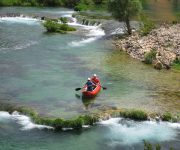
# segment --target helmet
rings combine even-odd
[[[92,79],[88,78],[88,82],[89,81]]]
[[[95,74],[92,76],[96,77],[98,75]]]

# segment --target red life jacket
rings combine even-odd
[[[100,81],[97,77],[93,77],[92,76],[91,81],[96,84],[100,82]]]

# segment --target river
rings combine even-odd
[[[162,112],[169,111],[176,113],[180,111],[179,95],[180,89],[180,73],[174,70],[166,71],[167,70],[159,71],[155,70],[151,67],[131,58],[127,55],[116,50],[112,50],[111,41],[106,39],[105,32],[98,26],[85,26],[75,22],[70,24],[79,28],[78,32],[63,35],[59,34],[47,34],[41,23],[38,19],[27,17],[2,17],[0,21],[0,99],[1,103],[7,103],[20,106],[25,106],[33,109],[43,116],[56,117],[62,117],[67,119],[91,112],[96,112],[109,107],[126,108],[137,108],[152,112]],[[176,150],[179,146],[179,124],[175,124],[148,122],[136,122],[119,118],[98,123],[95,127],[89,128],[82,132],[76,131],[57,133],[51,130],[39,130],[37,126],[33,126],[32,122],[22,115],[10,115],[5,112],[0,112],[0,149],[54,149],[90,149],[143,149],[143,139],[156,143],[161,143],[166,150],[171,144]],[[73,12],[72,10],[60,8],[38,8],[6,7],[0,9],[0,14],[9,13],[18,13],[28,15],[44,15],[54,17],[67,16],[71,16]],[[94,100],[88,101],[81,98],[81,93],[74,90],[75,88],[80,87],[86,82],[87,78],[95,73],[101,78],[102,85],[107,87],[107,90],[102,90],[100,94]],[[34,129],[24,128],[32,124]]]

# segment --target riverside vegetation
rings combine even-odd
[[[173,21],[173,25],[165,24],[166,25],[161,25],[158,27],[156,27],[154,22],[145,15],[142,10],[142,4],[140,0],[128,1],[118,0],[114,0],[109,3],[109,11],[112,12],[112,15],[116,20],[124,22],[126,26],[127,32],[129,36],[114,42],[116,47],[117,48],[126,52],[132,57],[140,60],[146,63],[147,64],[153,64],[155,69],[159,69],[159,70],[163,68],[169,69],[172,65],[176,66],[173,68],[179,69],[180,54],[179,39],[179,35],[180,25],[177,21]],[[140,23],[139,30],[140,31],[137,31],[132,34],[132,30],[130,22],[130,20],[134,15],[139,16]]]
[[[94,9],[98,10],[98,9],[102,10],[103,8],[103,11],[106,7],[107,0],[29,0],[1,0],[0,2],[0,6],[44,6],[59,7],[63,7],[74,8],[74,9],[79,11],[80,10]]]
[[[76,130],[79,130],[83,128],[83,125],[88,125],[92,126],[97,122],[101,120],[106,120],[110,118],[111,117],[120,117],[127,118],[138,121],[144,121],[150,119],[156,119],[157,121],[161,120],[164,121],[175,122],[179,122],[180,120],[180,116],[176,115],[174,116],[169,112],[163,113],[165,114],[160,114],[148,113],[144,111],[140,110],[132,109],[119,109],[113,110],[113,109],[99,113],[94,113],[82,115],[76,118],[68,120],[64,120],[63,118],[53,118],[43,117],[41,116],[33,110],[22,106],[23,107],[16,107],[11,105],[3,104],[0,106],[0,110],[3,111],[7,111],[10,113],[14,113],[12,112],[17,111],[30,117],[33,121],[34,122],[38,124],[47,125],[53,127],[56,131],[60,131],[64,129],[64,128],[68,128]]]
[[[60,21],[63,23],[58,23],[58,22],[51,20],[46,20],[43,24],[44,27],[46,28],[47,32],[57,32],[63,34],[67,33],[67,31],[76,31],[76,29],[72,27],[71,27],[67,24],[65,23],[67,23],[67,19],[65,18],[60,18]]]

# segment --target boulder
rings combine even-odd
[[[158,61],[154,64],[154,68],[158,70],[161,70],[163,68],[163,64],[159,61]]]

